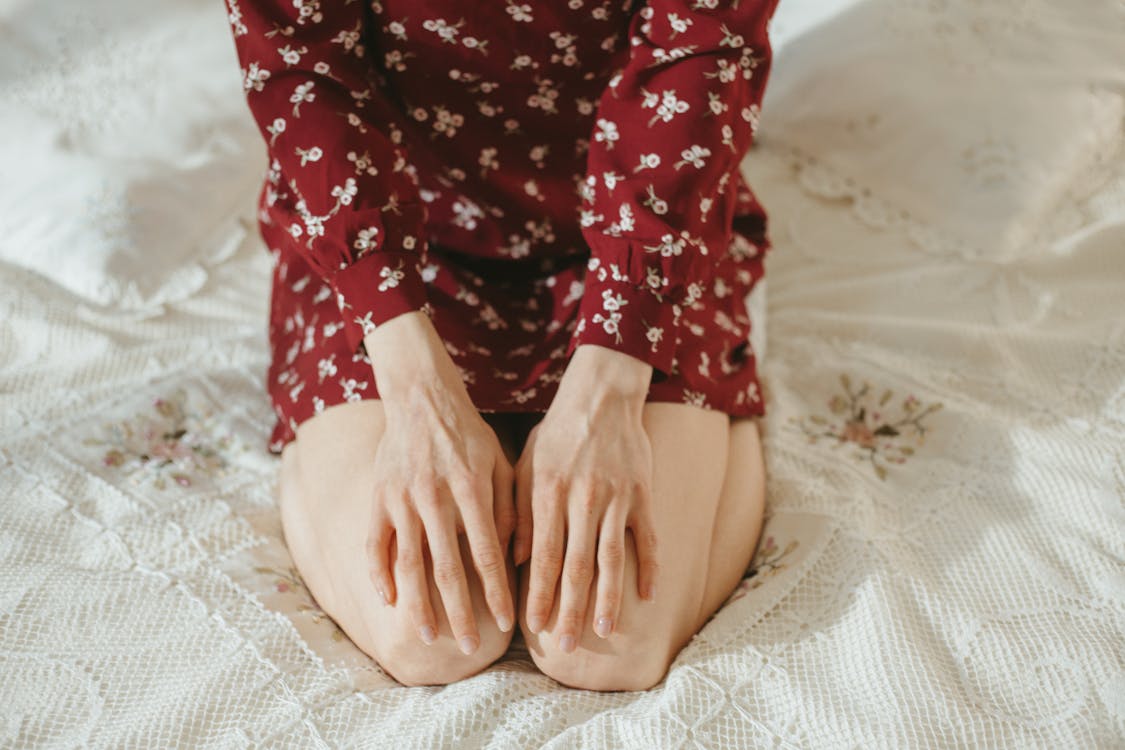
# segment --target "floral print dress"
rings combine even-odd
[[[648,400],[681,402],[745,417],[764,414],[745,298],[762,275],[768,244],[766,214],[738,170],[755,134],[771,62],[768,25],[778,0],[512,0],[462,4],[446,0],[225,0],[248,105],[268,149],[268,167],[259,197],[259,230],[274,259],[269,326],[271,354],[267,385],[276,418],[268,449],[278,454],[304,420],[343,401],[378,398],[376,379],[363,344],[365,334],[400,313],[421,309],[431,318],[480,411],[546,411],[574,347],[591,343],[636,356],[654,367]]]

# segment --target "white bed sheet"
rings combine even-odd
[[[752,575],[677,659],[665,681],[648,692],[605,694],[564,688],[538,672],[518,642],[503,660],[479,676],[442,688],[399,687],[348,642],[308,597],[285,549],[274,499],[276,459],[264,451],[272,415],[263,389],[269,260],[253,228],[253,194],[243,196],[241,246],[217,255],[198,285],[161,304],[108,306],[32,265],[0,261],[0,745],[7,747],[715,747],[1122,747],[1125,741],[1125,133],[1122,121],[1123,63],[1106,52],[1125,14],[1121,3],[971,2],[832,3],[783,0],[775,26],[777,59],[757,145],[745,165],[751,184],[770,212],[774,246],[768,269],[768,355],[763,363],[770,516]],[[979,110],[947,111],[957,126],[909,125],[903,111],[926,120],[960,91],[901,85],[903,71],[930,80],[974,73],[992,76],[988,123],[971,120]],[[1058,87],[1044,92],[1046,126],[1021,129],[1026,91],[1045,77]],[[875,76],[866,52],[915,49],[910,63]],[[851,63],[867,72],[845,96],[819,85],[824,76],[847,82]],[[1039,49],[1062,63],[1020,53],[1028,39],[1056,41]],[[871,136],[871,123],[895,121],[891,140]],[[1057,112],[1087,106],[1088,121],[1068,123]]]

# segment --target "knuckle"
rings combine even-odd
[[[581,624],[583,618],[582,614],[575,608],[569,607],[564,610],[560,611],[558,619],[561,631],[576,631]]]
[[[562,552],[559,546],[552,544],[535,551],[534,557],[536,562],[535,568],[539,571],[544,572],[553,572],[558,569],[562,562]]]
[[[586,556],[576,558],[568,562],[566,566],[566,578],[569,583],[581,585],[588,583],[593,573],[593,566],[592,561]]]
[[[447,559],[444,559],[434,562],[433,573],[435,582],[440,587],[455,585],[460,582],[461,574],[461,567],[457,562]]]
[[[410,493],[411,500],[414,506],[421,511],[428,512],[436,510],[440,505],[440,501],[438,495],[434,490],[433,486],[426,486],[413,488]]]
[[[612,539],[602,544],[599,549],[599,554],[601,562],[604,566],[610,566],[614,567],[618,566],[623,562],[625,555],[625,546],[623,540],[619,539]]]
[[[417,549],[400,549],[397,559],[397,565],[404,573],[414,573],[420,569],[422,565],[422,555]]]
[[[483,576],[488,577],[492,577],[504,570],[505,566],[504,560],[500,554],[491,547],[481,552],[478,558],[478,566]]]
[[[647,481],[635,475],[627,475],[617,479],[614,490],[615,495],[628,502],[635,502],[638,497],[638,493],[643,494],[644,490],[647,485]]]
[[[590,489],[580,493],[578,503],[580,509],[587,513],[596,511],[600,505],[600,493],[594,489]]]
[[[449,482],[450,489],[458,505],[468,505],[478,507],[484,507],[488,505],[490,493],[485,490],[484,486],[470,475],[467,474]]]
[[[553,468],[543,468],[534,469],[532,473],[532,480],[533,484],[538,491],[550,493],[561,491],[564,484],[564,477],[562,473]]]
[[[629,479],[619,475],[601,477],[597,481],[597,485],[606,493],[616,497],[629,487]]]
[[[410,488],[406,486],[397,486],[387,483],[376,490],[377,496],[382,505],[385,510],[394,507],[401,507],[408,504],[411,496]]]
[[[531,574],[531,585],[539,589],[553,589],[558,577],[558,568],[541,560],[537,561],[533,560]]]
[[[531,495],[531,506],[533,514],[544,515],[550,513],[557,505],[561,500],[561,494],[553,491],[547,491],[540,488],[535,488]]]
[[[557,579],[557,575],[556,571],[548,568],[534,568],[531,572],[529,584],[529,590],[531,593],[531,601],[538,597],[553,597]]]

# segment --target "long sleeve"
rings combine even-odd
[[[427,211],[419,196],[417,181],[394,129],[388,134],[379,110],[385,105],[373,50],[369,48],[369,7],[361,0],[226,0],[229,19],[242,74],[248,106],[268,146],[270,165],[262,196],[262,209],[267,221],[281,223],[292,246],[331,287],[344,320],[343,331],[353,352],[374,327],[399,314],[421,308],[427,299],[420,268],[427,248],[424,230]]]
[[[581,344],[596,344],[625,352],[652,364],[656,381],[670,374],[675,355],[681,306],[690,305],[729,246],[737,194],[737,171],[752,142],[772,58],[767,27],[778,0],[650,0],[629,19],[631,44],[627,61],[601,95],[588,153],[581,212],[582,233],[591,251],[576,329],[569,343],[568,356]]]

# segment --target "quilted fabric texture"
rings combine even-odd
[[[0,265],[0,747],[377,747],[410,748],[1043,747],[1118,748],[1125,741],[1125,320],[1125,125],[1110,118],[1125,94],[1118,44],[1125,19],[1121,4],[1032,0],[905,0],[891,13],[871,13],[872,5],[789,0],[780,4],[775,29],[777,100],[766,97],[758,140],[744,167],[770,215],[774,248],[768,272],[768,353],[761,362],[770,517],[751,571],[728,602],[679,655],[665,680],[648,692],[605,694],[567,689],[537,671],[518,640],[504,659],[474,678],[442,688],[400,687],[346,640],[310,599],[283,545],[274,494],[277,459],[262,449],[273,417],[263,385],[270,257],[254,239],[252,206],[243,214],[244,241],[189,295],[146,318],[82,304],[46,274]],[[1100,118],[1052,123],[1043,142],[1086,144],[1037,155],[999,149],[967,156],[958,133],[987,134],[973,107],[956,110],[957,128],[915,123],[930,136],[915,154],[890,157],[877,142],[840,146],[838,129],[902,115],[893,100],[873,96],[913,69],[935,77],[970,64],[997,77],[994,138],[1023,139],[1020,82],[1033,58],[1019,52],[1027,36],[1049,40],[1075,96],[1102,103]],[[911,66],[881,66],[821,123],[786,130],[801,99],[788,71],[832,73],[858,18],[871,25],[868,44],[901,49],[907,40],[939,40],[952,55],[938,55],[919,41]],[[966,187],[1007,213],[986,212],[992,228],[981,234],[959,192]],[[926,110],[926,90],[903,87],[910,111]],[[1027,169],[1053,198],[1027,201]],[[947,164],[919,183],[917,160]],[[222,4],[208,0],[219,36],[226,33]],[[938,210],[920,198],[922,190],[950,199]],[[1099,65],[1072,64],[1076,48]]]
[[[0,1],[0,103],[0,204],[0,261],[39,273],[72,293],[76,302],[159,315],[163,303],[181,300],[199,291],[206,283],[210,267],[230,256],[247,230],[236,218],[244,213],[260,180],[265,150],[239,96],[239,74],[223,13],[204,0],[100,0],[95,4]]]

